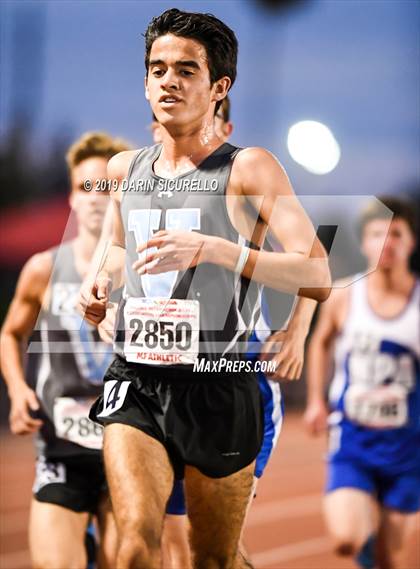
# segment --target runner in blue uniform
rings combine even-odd
[[[334,375],[330,390],[328,477],[325,502],[325,513],[328,529],[334,540],[336,553],[353,556],[361,567],[386,569],[403,567],[401,557],[416,513],[420,507],[420,373],[419,369],[420,343],[420,280],[410,269],[410,257],[415,248],[416,234],[416,220],[413,205],[397,198],[379,198],[395,214],[390,224],[377,201],[368,205],[361,218],[361,249],[368,262],[367,276],[357,275],[337,283],[330,298],[323,306],[310,344],[308,360],[308,406],[304,417],[310,432],[316,434],[326,427],[328,410],[324,398],[324,383],[331,365],[330,353],[334,352]]]

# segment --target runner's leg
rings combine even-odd
[[[107,477],[118,531],[119,541],[116,566],[120,569],[135,567],[152,568],[160,568],[161,562],[160,545],[166,505],[173,486],[173,470],[166,451],[160,442],[136,428],[124,424],[115,423],[106,425],[104,432],[104,454]]]
[[[195,468],[186,466],[185,479],[187,502],[187,509],[191,524],[191,541],[194,567],[201,569],[226,569],[248,567],[239,553],[239,542],[241,531],[253,485],[254,462],[243,469],[229,476],[221,478],[210,478],[202,474]]]
[[[33,569],[56,569],[61,566],[67,569],[85,569],[87,564],[87,556],[85,546],[85,534],[89,516],[87,512],[79,513],[58,505],[32,499],[30,512],[29,531],[29,543]]]
[[[324,511],[327,528],[334,542],[334,549],[338,555],[353,556],[358,553],[372,534],[376,532],[377,523],[375,513],[377,508],[374,500],[370,494],[361,490],[354,488],[340,488],[327,494],[324,499]]]
[[[117,529],[114,516],[109,496],[106,494],[101,499],[98,506],[97,518],[98,522],[99,536],[98,565],[99,569],[115,569],[118,541]]]
[[[162,541],[163,569],[192,569],[191,558],[188,536],[188,531],[189,527],[187,515],[174,515],[168,514],[165,516]]]
[[[419,519],[416,514],[408,514],[385,508],[382,508],[380,524],[377,541],[377,556],[380,569],[404,569],[405,564],[404,561],[404,549],[407,544],[407,540],[411,535],[413,531],[419,531],[419,527],[416,523]]]

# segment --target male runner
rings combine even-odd
[[[283,421],[284,409],[279,380],[298,380],[302,373],[305,343],[316,306],[316,301],[306,298],[299,298],[293,308],[289,318],[280,331],[272,332],[274,321],[278,321],[278,308],[274,303],[280,300],[278,294],[271,303],[267,297],[263,289],[261,301],[261,311],[260,316],[249,339],[249,348],[246,356],[254,363],[257,359],[270,360],[276,364],[274,372],[264,373],[260,370],[256,371],[263,404],[264,414],[264,431],[262,444],[255,463],[254,486],[249,504],[250,508],[256,491],[258,480],[261,478],[278,441]],[[229,96],[226,96],[215,116],[215,132],[222,141],[227,141],[233,132],[233,124],[230,117],[231,105]],[[243,543],[240,543],[240,550],[251,567],[250,562]],[[246,519],[243,527],[246,528]]]
[[[317,241],[312,226],[293,193],[283,170],[270,153],[258,148],[241,150],[221,142],[214,132],[213,117],[236,77],[237,41],[232,31],[214,16],[171,10],[152,20],[146,33],[146,95],[162,128],[163,145],[121,154],[109,162],[108,177],[119,182],[120,190],[114,193],[113,243],[100,276],[93,288],[93,297],[85,299],[86,317],[97,325],[104,317],[110,289],[120,284],[122,264],[125,256],[125,295],[119,311],[121,326],[119,353],[105,376],[104,396],[92,407],[91,416],[106,425],[104,448],[107,475],[120,535],[118,567],[159,567],[162,520],[174,477],[185,474],[188,513],[191,523],[191,541],[196,567],[223,567],[244,566],[238,554],[238,541],[253,481],[254,461],[261,443],[262,420],[259,391],[254,373],[244,371],[241,347],[259,312],[257,282],[324,301],[329,292],[329,274],[325,252]],[[277,223],[269,225],[286,253],[258,252],[272,213]],[[194,363],[201,358],[211,365],[230,364],[216,373],[194,372]],[[245,210],[247,206],[258,214],[258,225],[250,227]],[[220,305],[225,323],[220,327]]]
[[[264,428],[263,441],[255,463],[254,486],[249,506],[255,493],[258,481],[262,476],[279,438],[283,420],[284,410],[279,380],[296,380],[300,378],[303,366],[305,343],[316,306],[316,301],[304,298],[299,298],[286,325],[280,330],[272,333],[272,320],[270,316],[270,308],[263,290],[260,316],[249,339],[250,345],[247,355],[250,361],[255,362],[260,358],[265,360],[270,359],[276,363],[275,371],[270,373],[257,372],[257,376],[264,409]],[[178,551],[181,539],[182,531],[181,521],[178,515],[186,513],[185,500],[183,486],[177,480],[177,486],[170,500],[167,510],[178,517],[172,517],[171,522],[176,524],[178,544],[169,533],[174,550]],[[225,96],[214,118],[214,131],[223,143],[229,139],[233,131],[233,124],[230,117],[231,107],[229,96]],[[159,124],[154,116],[152,127],[153,137],[155,144],[161,142],[161,133]],[[242,542],[239,549],[247,560],[248,555]],[[271,306],[271,310],[276,311],[276,307]]]
[[[282,379],[293,380],[299,379],[302,371],[304,355],[304,346],[316,305],[315,300],[302,298],[298,299],[290,319],[282,330],[271,333],[272,328],[268,305],[263,291],[261,313],[250,339],[251,347],[246,356],[254,363],[258,357],[265,359],[273,359],[276,365],[276,370],[268,375],[258,370],[257,375],[264,408],[264,432],[262,445],[255,464],[253,497],[257,482],[262,475],[279,438],[283,417],[283,405],[280,388],[278,381]],[[162,540],[162,551],[164,566],[187,568],[189,555],[187,533],[186,508],[183,481],[176,479],[172,493],[167,505]],[[233,124],[230,119],[230,96],[226,96],[214,118],[214,128],[217,135],[223,142],[227,141],[233,131]],[[104,340],[109,343],[113,341],[115,322],[115,307],[107,310],[106,318],[98,326],[99,333]],[[153,114],[151,128],[154,143],[160,143],[162,139],[160,125]],[[109,234],[110,228],[104,226],[101,239]],[[241,545],[242,554],[246,557],[245,548]]]
[[[166,507],[166,512],[162,534],[162,560],[164,569],[187,569],[191,566],[190,551],[188,540],[188,523],[186,512],[185,496],[183,486],[183,480],[175,480],[172,491]],[[81,287],[81,299],[85,290],[89,293],[89,287],[98,270],[98,263],[106,250],[107,244],[111,237],[112,227],[112,207],[108,207],[97,251],[94,256],[98,261],[92,264],[88,276]],[[105,342],[112,344],[114,340],[115,323],[118,304],[114,302],[108,305],[106,317],[98,326],[99,335]],[[154,115],[150,126],[153,142],[157,144],[162,141],[160,127]]]
[[[86,567],[87,561],[84,544],[86,528],[91,514],[97,515],[100,534],[99,567],[115,568],[116,531],[105,486],[105,475],[101,456],[102,429],[87,418],[91,402],[101,391],[103,375],[110,361],[111,353],[100,341],[96,330],[84,322],[75,310],[75,303],[82,279],[87,271],[101,232],[103,218],[109,201],[108,192],[85,191],[84,182],[87,178],[94,183],[105,178],[108,159],[127,148],[126,144],[103,133],[87,133],[70,147],[67,156],[71,184],[70,205],[77,219],[78,231],[76,238],[53,249],[34,255],[23,268],[16,291],[1,333],[2,372],[6,381],[11,402],[10,425],[12,432],[19,435],[36,433],[37,461],[29,531],[30,550],[33,566],[45,568]],[[27,368],[36,385],[30,387],[26,381],[22,354],[38,320],[40,330],[41,354],[30,354]]]
[[[264,407],[264,434],[262,446],[256,460],[255,471],[255,484],[261,476],[276,445],[280,433],[283,416],[283,408],[279,380],[296,380],[300,378],[303,366],[305,343],[316,306],[316,301],[308,298],[298,298],[287,321],[282,329],[273,333],[273,320],[278,321],[278,309],[275,305],[276,297],[270,303],[263,289],[260,316],[249,339],[250,345],[247,355],[254,362],[258,357],[265,360],[270,359],[275,362],[275,371],[264,374],[261,370],[257,372],[258,380]],[[226,96],[215,116],[215,131],[218,137],[225,143],[233,133],[233,124],[230,117],[231,105],[229,96]]]
[[[368,262],[368,277],[352,278],[350,287],[346,280],[337,283],[331,296],[322,308],[310,345],[308,357],[308,405],[304,418],[311,433],[317,434],[326,428],[328,410],[324,400],[324,381],[330,368],[331,354],[334,348],[335,373],[330,392],[330,442],[325,517],[337,554],[354,556],[361,567],[400,568],[399,559],[409,533],[410,519],[420,506],[420,382],[419,367],[420,345],[420,280],[410,271],[409,260],[415,246],[415,213],[411,204],[395,198],[379,198],[395,214],[390,226],[377,202],[370,204],[361,217],[361,249]]]

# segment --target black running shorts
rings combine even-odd
[[[34,496],[37,501],[55,504],[76,512],[83,512],[96,513],[100,500],[107,491],[105,473],[102,458],[99,452],[96,456],[77,455],[58,458],[47,458],[43,456],[38,456],[36,464],[36,475],[33,490]]]
[[[261,397],[256,375],[250,372],[230,373],[199,373],[172,367],[166,368],[128,362],[118,355],[107,370],[104,380],[104,394],[94,403],[89,418],[104,425],[119,423],[130,425],[144,432],[162,443],[166,449],[173,465],[176,478],[183,478],[185,464],[198,468],[204,475],[215,478],[227,476],[240,470],[254,461],[261,447],[263,430],[263,417]]]

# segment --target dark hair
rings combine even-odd
[[[363,231],[366,225],[371,221],[377,219],[389,219],[389,214],[383,206],[384,205],[393,212],[393,219],[398,218],[405,220],[414,236],[417,236],[417,217],[415,204],[407,200],[390,196],[378,196],[377,200],[372,200],[365,208],[360,215],[358,229],[359,233],[359,237],[362,237]]]
[[[168,34],[196,40],[204,46],[206,50],[211,86],[219,79],[225,76],[230,77],[232,86],[236,78],[238,45],[235,34],[226,24],[211,14],[186,12],[173,8],[166,11],[151,20],[145,33],[145,62],[146,72],[148,71],[151,47],[154,41],[161,36]],[[215,106],[219,109],[220,100]]]
[[[225,123],[229,122],[230,118],[230,100],[228,95],[221,101],[221,105],[220,112],[215,111],[215,115],[218,114],[218,116],[222,118]]]

